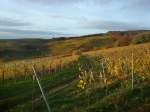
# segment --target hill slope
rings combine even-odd
[[[45,72],[44,77],[40,76],[40,80],[45,92],[50,106],[53,112],[149,112],[150,106],[150,94],[149,96],[150,88],[149,70],[150,60],[150,52],[145,50],[150,49],[150,44],[145,44],[141,45],[138,45],[114,48],[107,50],[100,50],[98,53],[99,58],[93,53],[89,52],[85,55],[79,57],[78,61],[62,69],[49,73]],[[0,86],[0,111],[5,112],[9,111],[12,112],[46,112],[47,109],[41,95],[40,91],[36,82],[35,82],[30,78],[28,79],[18,80],[15,82],[8,81],[7,84]],[[131,88],[131,72],[132,68],[131,63],[131,57],[132,49],[134,49],[134,86],[135,87]],[[82,73],[86,73],[87,76],[92,73],[95,80],[90,83],[89,82],[90,77],[85,77],[85,80],[82,76]],[[80,88],[79,84],[84,82],[82,81],[86,80],[85,88]],[[101,53],[106,60],[102,60]],[[105,63],[108,59],[113,59],[108,61],[110,63]],[[113,51],[115,55],[111,55]],[[102,77],[98,76],[102,73]],[[115,71],[115,74],[111,71]],[[107,80],[102,81],[106,78]],[[123,72],[119,71],[122,70]],[[78,68],[81,67],[81,69]]]
[[[7,60],[18,59],[31,58],[48,56],[65,55],[70,55],[74,52],[79,51],[83,51],[81,52],[87,51],[101,49],[119,46],[125,46],[131,44],[137,44],[141,43],[150,42],[150,31],[146,31],[142,30],[143,31],[115,31],[109,32],[105,34],[99,34],[83,36],[79,37],[65,38],[61,37],[63,38],[45,39],[24,39],[4,40],[0,40],[0,59]]]

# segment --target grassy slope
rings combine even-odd
[[[30,58],[47,56],[56,55],[71,55],[73,51],[75,51],[81,49],[84,51],[86,51],[90,50],[94,48],[98,48],[104,44],[108,45],[109,44],[114,40],[112,40],[109,42],[110,39],[104,38],[100,36],[89,36],[91,37],[73,38],[66,39],[61,40],[53,39],[55,40],[50,40],[34,39],[12,40],[1,40],[0,43],[0,57],[5,59],[6,60],[15,58],[14,59]]]
[[[13,84],[13,83],[8,84],[3,86],[1,84],[0,89],[0,111],[2,112],[11,108],[12,108],[17,105],[31,100],[34,93],[34,98],[35,98],[39,97],[40,93],[39,89],[36,82],[33,91],[33,83],[31,79],[29,80],[23,81],[19,81]],[[73,67],[69,67],[55,73],[46,75],[46,76],[41,79],[41,83],[43,86],[45,91],[48,92],[49,92],[49,90],[53,91],[61,86],[62,86],[69,83],[69,82],[73,80],[75,76],[73,75],[74,73],[74,69]]]
[[[149,112],[150,106],[150,95],[149,97],[150,89],[150,81],[146,79],[147,80],[145,80],[139,84],[135,85],[134,89],[132,90],[129,88],[122,88],[120,82],[116,81],[113,82],[113,84],[109,85],[107,89],[107,93],[106,95],[105,88],[106,87],[101,86],[97,86],[99,87],[92,89],[87,95],[86,91],[79,90],[77,89],[76,70],[75,66],[70,66],[70,67],[63,70],[47,76],[43,79],[42,80],[42,84],[44,87],[47,94],[48,101],[51,107],[53,112],[108,112]],[[37,87],[35,87],[34,100],[34,107],[32,104],[32,81],[30,80],[28,81],[20,81],[14,84],[9,84],[0,88],[0,107],[1,111],[5,109],[6,110],[11,109],[11,112],[30,112],[34,111],[39,112],[47,112],[46,107],[43,101],[39,97],[40,92]],[[141,47],[137,47],[138,50]]]
[[[121,86],[119,82],[115,82],[108,87],[107,89],[108,93],[106,95],[105,90],[105,88],[101,87],[96,88],[91,90],[87,95],[85,91],[77,91],[77,86],[76,88],[77,82],[75,81],[71,82],[70,80],[70,84],[62,89],[59,90],[51,94],[52,93],[47,94],[48,101],[51,107],[53,112],[102,112],[117,112],[115,111],[122,112],[142,112],[140,111],[146,112],[150,111],[148,110],[150,106],[150,99],[149,95],[150,89],[150,85],[149,87],[150,82],[145,81],[140,85],[136,85],[134,89],[132,89],[134,90],[121,88]],[[30,102],[27,102],[23,105],[19,105],[13,109],[12,108],[12,112],[17,112],[21,111],[24,112],[28,112],[32,110],[32,101],[28,101]],[[32,111],[41,112],[46,112],[47,110],[45,105],[43,101],[41,100],[36,100],[34,103],[34,110]]]
[[[78,91],[77,88],[76,73],[75,68],[70,67],[63,70],[46,76],[41,79],[42,83],[47,94],[48,100],[51,107],[54,112],[100,112],[129,112],[149,112],[150,106],[150,95],[149,97],[150,89],[150,84],[149,80],[146,80],[140,84],[136,85],[135,86],[134,90],[128,89],[130,88],[125,89],[121,87],[119,82],[115,82],[111,85],[108,88],[109,93],[105,93],[105,87],[99,87],[94,89],[88,94],[84,91]],[[37,50],[38,54],[41,50],[43,56],[50,53],[57,55],[62,52],[66,54],[70,53],[72,50],[81,49],[85,51],[107,47],[110,47],[112,43],[112,45],[116,44],[115,40],[109,37],[105,37],[103,38],[96,35],[93,37],[68,39],[62,40],[47,41],[43,40],[24,40],[17,42],[14,41],[9,43],[2,42],[0,43],[1,49],[9,48],[17,51],[16,54],[11,53],[11,56],[15,55],[17,54],[20,58],[20,53],[30,54],[30,52],[35,53],[28,56],[25,57],[40,56],[42,55],[37,55],[34,51],[38,46],[39,51]],[[31,79],[26,81],[19,81],[13,84],[11,83],[0,87],[0,111],[9,110],[10,108],[12,112],[27,112],[32,111],[40,112],[47,111],[44,102],[40,98],[40,92],[36,84],[34,94],[34,109],[33,111],[32,103],[32,83]],[[116,51],[115,48],[110,49],[102,51],[105,53],[109,52],[110,53]],[[145,45],[140,45],[145,48],[149,46],[149,44]],[[120,46],[117,51],[121,51],[122,48]],[[26,50],[31,47],[31,51]],[[18,47],[11,47],[16,45]],[[96,52],[98,51],[94,51],[94,56]],[[22,56],[21,58],[24,58],[24,54]],[[34,46],[28,46],[29,44]],[[8,56],[5,53],[4,56]],[[135,48],[139,49],[140,47]],[[109,44],[110,46],[106,46]],[[8,49],[8,53],[10,53],[9,51]],[[46,44],[46,49],[45,47]]]
[[[31,58],[48,56],[55,55],[71,55],[73,51],[81,50],[82,51],[88,51],[93,50],[106,48],[111,47],[128,45],[132,43],[136,44],[144,42],[149,42],[150,40],[150,31],[127,31],[125,32],[109,32],[105,34],[101,34],[84,36],[71,38],[67,38],[51,39],[24,39],[16,40],[0,40],[0,59],[5,59],[6,61],[14,59]],[[137,40],[133,38],[145,37],[146,34],[146,36],[145,40]]]

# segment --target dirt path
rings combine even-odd
[[[47,96],[52,94],[65,88],[69,86],[71,84],[67,84],[60,86],[52,89],[45,93],[46,95]],[[42,95],[39,97],[34,99],[33,103],[37,102],[42,99]]]

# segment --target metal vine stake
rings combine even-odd
[[[134,58],[133,49],[132,52],[132,90],[134,87]]]
[[[39,79],[35,70],[35,68],[33,64],[32,67],[34,74],[36,80],[39,86],[40,90],[42,94],[43,100],[44,100],[48,110],[48,112],[51,112],[51,110],[45,95],[42,87]]]

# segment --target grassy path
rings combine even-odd
[[[6,85],[0,87],[0,112],[4,112],[7,111],[12,108],[17,106],[19,103],[19,105],[24,104],[32,100],[32,96],[34,95],[34,99],[39,98],[41,94],[41,93],[37,84],[36,82],[34,85],[34,92],[32,83],[33,84],[32,80],[29,80],[25,81],[20,81],[14,84],[10,84]],[[73,66],[68,68],[64,69],[53,74],[48,75],[44,77],[41,79],[41,83],[46,94],[49,93],[53,93],[63,88],[68,85],[68,83],[75,79],[74,70]]]

